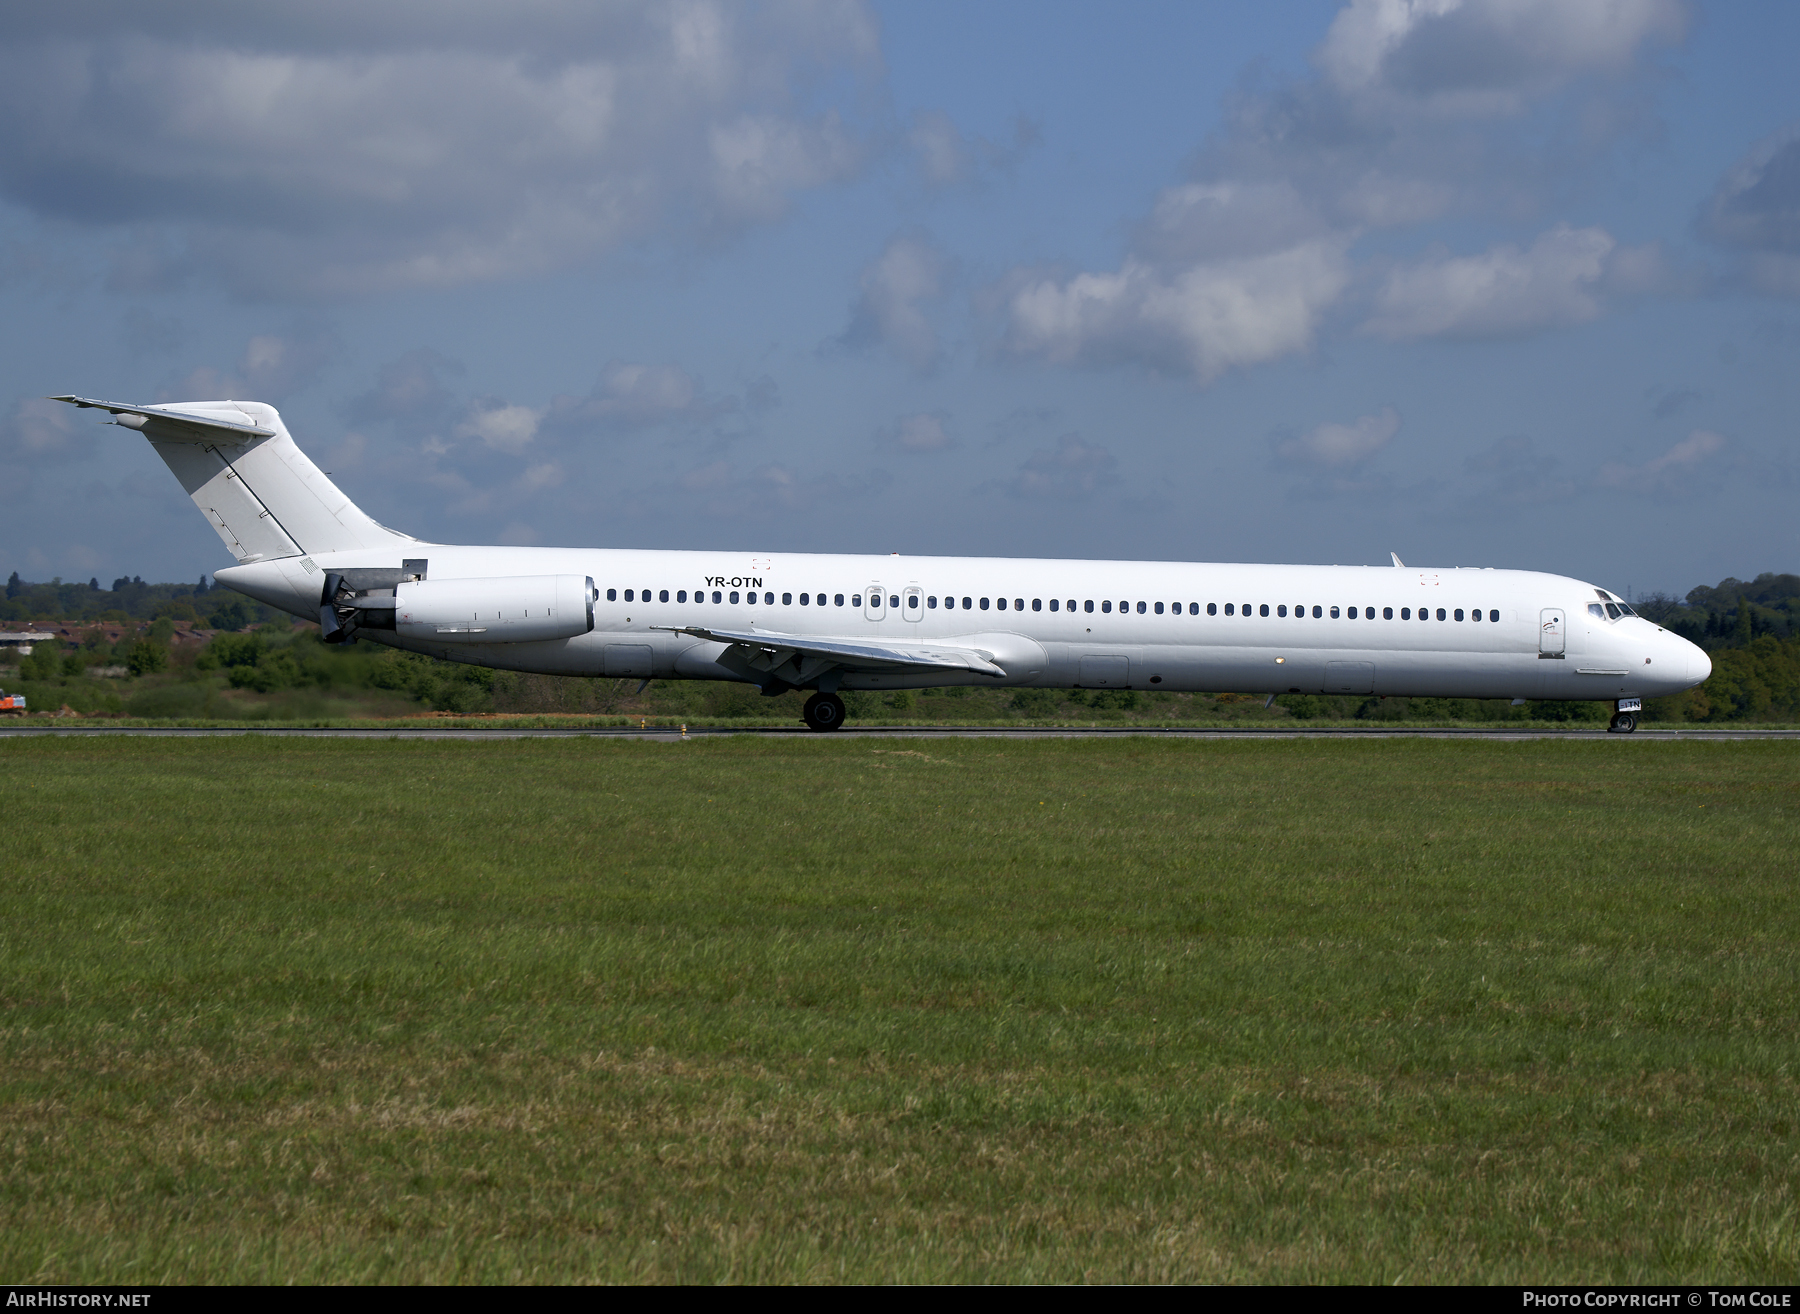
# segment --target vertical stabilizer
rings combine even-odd
[[[294,443],[276,409],[264,403],[221,401],[132,406],[69,396],[55,399],[112,412],[116,423],[143,433],[240,563],[417,542],[382,526],[361,511]]]

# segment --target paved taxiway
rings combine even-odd
[[[1621,742],[1800,739],[1800,730],[1743,728],[1641,729],[1630,735],[1614,735],[1603,729],[1533,730],[1498,729],[1301,727],[1274,729],[1234,729],[1207,727],[1004,727],[848,726],[832,734],[839,739],[934,738],[1035,738],[1140,736],[1207,739],[1479,739],[1503,741],[1578,739],[1608,739]],[[802,726],[741,728],[722,727],[486,728],[141,728],[51,725],[0,725],[0,739],[28,737],[222,737],[252,735],[273,738],[332,738],[426,740],[494,740],[604,737],[664,741],[735,735],[828,739]]]

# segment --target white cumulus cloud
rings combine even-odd
[[[1586,322],[1601,313],[1600,286],[1616,242],[1603,229],[1557,226],[1541,235],[1528,249],[1505,243],[1473,256],[1436,255],[1392,271],[1377,295],[1373,312],[1362,328],[1368,333],[1394,340],[1433,337],[1472,338],[1516,336],[1551,326]]]
[[[1400,428],[1400,417],[1391,406],[1375,414],[1364,416],[1348,424],[1333,422],[1324,423],[1298,437],[1279,442],[1276,447],[1277,454],[1285,460],[1334,468],[1355,465],[1373,456],[1391,441]]]

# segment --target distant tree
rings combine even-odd
[[[6,588],[6,597],[10,600],[17,597],[24,587],[18,572],[15,570],[10,576]]]
[[[1734,642],[1746,646],[1754,636],[1754,623],[1750,605],[1746,597],[1740,593],[1738,601],[1737,618],[1733,636]]]
[[[116,593],[122,591],[129,586],[131,581],[128,577],[122,577],[114,580],[110,590]]]
[[[90,580],[89,587],[91,591],[98,591],[99,587],[97,577],[91,577]]]
[[[206,574],[203,572],[194,591],[195,596],[201,596],[208,592],[208,583]]]

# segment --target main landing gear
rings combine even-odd
[[[835,731],[843,725],[846,714],[845,704],[836,693],[815,693],[806,702],[803,709],[803,718],[812,731]]]
[[[1613,715],[1609,724],[1609,732],[1627,734],[1634,732],[1637,724],[1635,714],[1627,712],[1618,712]]]

